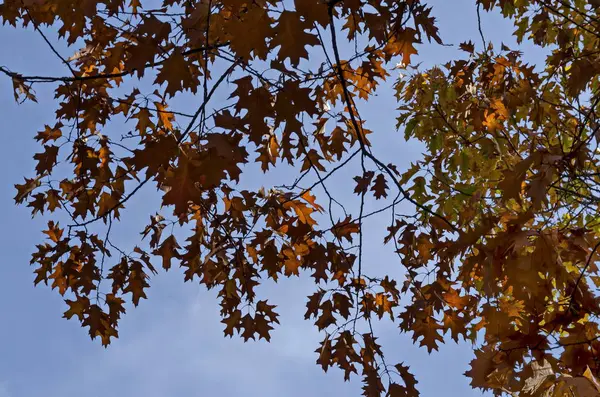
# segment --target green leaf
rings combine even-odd
[[[409,140],[410,137],[412,137],[412,134],[419,122],[416,118],[411,118],[406,125],[404,132],[405,140]]]

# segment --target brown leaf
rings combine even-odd
[[[332,231],[336,237],[340,240],[344,238],[350,242],[353,240],[351,235],[359,232],[359,227],[358,223],[352,222],[349,216],[344,220],[337,223],[332,229]]]
[[[165,270],[170,269],[171,265],[172,258],[181,258],[177,250],[181,248],[178,244],[174,236],[170,234],[162,243],[159,248],[154,251],[154,254],[162,256],[162,265]]]
[[[196,76],[194,75],[198,73],[192,65],[193,64],[187,62],[180,49],[176,49],[172,53],[162,65],[162,67],[155,80],[155,84],[159,84],[167,83],[166,93],[173,97],[178,92],[190,89],[194,94],[197,90],[198,85]]]
[[[56,124],[58,125],[53,128],[49,127],[51,126],[45,125],[44,131],[39,131],[35,138],[36,140],[41,141],[42,144],[46,144],[48,141],[53,140],[58,140],[61,136],[62,138],[62,133],[60,129],[61,124]]]
[[[383,174],[379,174],[375,179],[375,181],[371,189],[374,193],[375,199],[379,199],[383,197],[387,197],[387,193],[388,187],[386,179],[384,175]]]
[[[51,173],[54,166],[57,162],[58,153],[59,147],[52,145],[47,145],[43,147],[45,148],[44,152],[34,155],[34,159],[38,161],[36,168],[37,175],[43,175],[47,173]]]
[[[90,302],[88,298],[84,296],[78,296],[74,301],[66,299],[65,302],[69,305],[69,309],[64,312],[64,317],[68,319],[76,315],[80,321],[84,321],[84,313],[88,310],[90,306]]]
[[[374,175],[374,172],[370,171],[366,171],[362,177],[357,176],[353,179],[355,180],[357,184],[354,190],[354,192],[358,194],[362,194],[366,193],[371,183],[372,179]]]

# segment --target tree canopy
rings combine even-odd
[[[477,12],[496,10],[514,23],[514,37],[548,50],[544,64],[527,64],[522,53],[505,45],[495,49],[482,35],[459,45],[463,56],[426,69],[414,63],[420,46],[427,41],[444,45],[426,0],[165,0],[155,6],[140,0],[6,0],[0,6],[2,23],[35,30],[65,68],[65,75],[45,76],[43,67],[33,76],[1,65],[0,72],[13,81],[15,101],[36,101],[35,87],[47,83],[55,86],[56,118],[36,132],[40,147],[33,173],[16,186],[15,202],[51,219],[32,257],[36,284],[47,283],[65,298],[67,319],[75,319],[106,346],[115,338],[122,315],[145,298],[153,274],[180,265],[185,279],[217,290],[225,336],[268,340],[279,321],[276,306],[258,287],[283,277],[313,277],[315,291],[308,299],[305,316],[324,334],[314,356],[325,371],[336,366],[346,377],[361,376],[365,396],[419,396],[417,383],[407,364],[387,362],[372,323],[388,318],[429,352],[448,340],[473,342],[474,358],[466,374],[473,387],[515,396],[598,396],[600,368],[600,220],[600,121],[600,3],[596,0],[475,0]],[[380,158],[375,138],[379,133],[361,110],[391,78],[397,107],[396,117],[398,138],[422,142],[425,153],[406,170]],[[151,185],[163,201],[152,213],[136,247],[122,247],[110,238],[111,229],[129,209],[130,199]],[[397,253],[397,260],[385,266],[402,269],[402,278],[371,274],[372,259],[362,254],[367,217],[384,213],[390,219],[383,243]],[[334,174],[353,186],[358,205],[348,210],[327,188]],[[287,183],[267,188],[247,187],[254,164],[267,175],[282,169]],[[44,31],[48,26],[74,51],[67,57]],[[409,215],[395,211],[400,202],[415,210]],[[178,111],[182,96],[194,112]],[[373,211],[366,210],[367,202],[383,203]]]

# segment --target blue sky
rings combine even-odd
[[[98,341],[92,342],[78,323],[60,318],[66,307],[58,294],[43,286],[34,289],[32,269],[28,265],[31,252],[42,239],[43,218],[32,219],[27,208],[14,206],[14,184],[31,175],[35,165],[31,156],[40,149],[33,137],[43,124],[53,124],[55,107],[50,86],[37,86],[39,103],[15,104],[10,79],[2,77],[0,81],[0,105],[3,129],[0,153],[0,315],[0,397],[50,396],[119,396],[136,397],[225,395],[230,396],[344,396],[360,394],[360,379],[344,383],[342,373],[334,369],[325,375],[315,363],[316,356],[313,352],[322,336],[303,318],[306,297],[315,288],[307,278],[287,280],[263,289],[278,306],[282,325],[275,330],[270,345],[263,341],[244,343],[238,338],[224,339],[214,293],[207,292],[197,284],[183,283],[181,273],[174,271],[154,277],[148,299],[126,315],[120,326],[120,338],[105,350]],[[389,361],[409,364],[416,375],[423,396],[481,396],[481,392],[470,388],[464,374],[472,355],[471,346],[449,342],[431,355],[414,345],[408,335],[399,335],[395,324],[382,322],[376,326]],[[64,75],[64,67],[35,32],[2,27],[0,33],[0,64],[25,74]],[[376,154],[405,168],[419,156],[420,146],[403,142],[402,134],[395,131],[396,104],[388,86],[370,103],[361,107],[361,112],[374,132]],[[479,45],[474,0],[433,1],[442,36],[447,43],[455,44],[471,39]],[[130,201],[131,210],[116,229],[112,239],[125,246],[136,244],[142,226],[158,202],[156,195],[149,191]],[[370,221],[375,231],[367,237],[365,255],[377,270],[400,274],[395,257],[380,250],[387,219],[374,218]],[[499,45],[514,28],[496,15],[484,15],[484,29],[487,40]],[[456,49],[425,44],[415,60],[430,64],[443,61],[455,54]],[[351,194],[346,185],[333,187],[340,194]],[[543,52],[535,49],[529,59],[538,62]],[[272,184],[258,176],[252,182],[258,184]]]

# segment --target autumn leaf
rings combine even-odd
[[[318,328],[320,330],[324,329],[331,325],[336,323],[336,319],[333,315],[333,305],[330,301],[326,301],[319,307],[320,313],[316,321],[315,320],[315,324]]]
[[[279,16],[272,43],[273,47],[279,47],[279,57],[282,61],[288,58],[293,65],[298,65],[301,58],[308,59],[308,53],[305,47],[319,45],[319,41],[316,34],[306,32],[311,26],[302,20],[297,12],[283,11]]]
[[[49,141],[53,140],[55,141],[62,137],[62,133],[60,129],[60,124],[59,124],[53,128],[47,125],[45,125],[45,129],[42,131],[38,132],[38,133],[35,138],[36,140],[41,141],[42,144],[46,144]]]
[[[98,216],[104,216],[110,213],[114,214],[115,217],[118,218],[118,212],[116,211],[119,204],[118,200],[114,196],[107,192],[103,192],[98,203]]]
[[[226,329],[225,327],[224,334],[227,336],[233,337],[234,329],[239,329],[240,319],[241,321],[242,315],[242,314],[240,310],[236,310],[226,318],[225,318],[221,321],[226,324]]]
[[[459,47],[462,50],[469,53],[474,53],[475,50],[474,45],[470,40],[469,42],[465,42],[460,44]]]
[[[58,224],[55,224],[54,221],[49,221],[48,224],[48,229],[44,231],[44,235],[45,233],[51,241],[55,243],[58,243],[62,236],[64,231],[64,229],[59,228]]]
[[[17,189],[17,193],[14,199],[16,203],[22,203],[31,193],[35,189],[40,186],[40,177],[35,178],[30,178],[32,179],[25,178],[25,183],[21,184],[16,184],[15,187]]]
[[[301,197],[313,207],[315,211],[320,212],[324,211],[323,207],[317,204],[316,201],[316,197],[313,195],[311,195],[310,191],[305,191],[307,192],[303,193]]]
[[[312,149],[311,149],[306,156],[304,160],[303,165],[301,170],[304,171],[308,170],[314,167],[316,169],[320,171],[325,171],[325,167],[321,164],[323,157],[320,156],[316,150]]]
[[[285,270],[284,273],[286,276],[295,275],[299,275],[299,268],[301,264],[301,262],[294,257],[289,257],[291,258],[286,259],[284,263]]]
[[[22,76],[18,75],[13,75],[12,77],[14,96],[16,102],[21,102],[20,99],[21,96],[25,96],[24,97],[23,101],[28,100],[35,102],[37,102],[37,99],[31,87],[31,85],[27,85]]]
[[[36,168],[37,175],[43,175],[47,173],[51,173],[54,166],[57,162],[58,152],[59,148],[57,146],[49,145],[44,147],[44,152],[34,155],[34,159],[38,161]]]
[[[177,250],[181,248],[178,244],[174,236],[170,235],[161,243],[160,247],[155,250],[155,254],[161,255],[162,259],[162,265],[165,270],[170,269],[172,259],[180,257]]]
[[[375,199],[379,199],[383,197],[387,197],[387,193],[388,187],[386,179],[384,175],[383,174],[379,174],[375,179],[374,183],[371,189],[374,193]]]
[[[197,88],[196,78],[194,75],[193,68],[185,59],[180,49],[176,49],[167,59],[162,65],[162,67],[155,80],[155,84],[159,84],[167,83],[166,91],[170,96],[174,96],[177,92],[189,89],[193,92],[196,92]]]
[[[182,153],[179,157],[179,163],[171,172],[167,177],[164,184],[168,189],[163,198],[163,205],[173,205],[175,213],[182,213],[186,212],[190,202],[199,197],[200,192],[197,187],[195,178],[198,168],[198,161],[193,153],[188,154]]]
[[[374,172],[370,171],[366,171],[362,177],[357,176],[353,178],[356,182],[356,186],[354,190],[354,192],[358,194],[362,194],[366,193],[371,183],[372,179],[374,175]]]
[[[496,352],[488,348],[484,350],[475,350],[475,358],[470,362],[471,369],[464,374],[471,379],[471,386],[476,387],[483,388],[487,387],[488,381],[488,376],[494,371],[496,364],[494,359]]]
[[[443,338],[438,330],[441,328],[433,318],[429,318],[422,321],[418,322],[413,329],[414,333],[413,336],[413,340],[416,341],[420,339],[420,346],[425,346],[430,354],[432,350],[438,350],[439,342],[443,342]]]
[[[312,225],[316,224],[316,221],[310,215],[315,211],[310,208],[305,204],[299,201],[292,200],[294,201],[285,202],[284,207],[293,209],[300,222],[305,224]]]
[[[416,30],[409,28],[403,28],[390,40],[384,48],[384,50],[389,56],[396,55],[402,55],[402,63],[409,66],[410,62],[411,56],[418,53],[414,45],[416,42],[415,36]]]
[[[340,240],[344,238],[351,242],[352,240],[352,234],[358,233],[360,229],[357,223],[351,221],[350,217],[347,217],[346,219],[340,222],[333,226],[332,231],[336,237]]]
[[[164,128],[168,130],[172,130],[173,129],[173,125],[172,123],[174,119],[174,114],[166,110],[167,109],[166,105],[163,104],[159,102],[154,102],[158,115],[160,121],[162,126],[164,126]]]
[[[74,300],[65,300],[69,307],[69,309],[64,313],[64,317],[68,319],[76,315],[81,322],[84,318],[84,314],[88,309],[91,303],[87,297],[77,297],[77,299],[73,301]]]
[[[526,173],[529,168],[534,161],[534,157],[528,157],[518,163],[513,170],[509,170],[505,171],[504,179],[500,182],[498,186],[504,193],[504,199],[507,200],[511,198],[519,199],[521,190],[521,185],[526,177]]]
[[[124,293],[131,293],[132,297],[132,301],[136,307],[139,303],[139,300],[142,298],[146,299],[147,297],[144,289],[150,286],[147,281],[148,277],[144,271],[143,266],[141,262],[136,260],[132,260],[129,266],[130,273],[127,280],[127,284],[123,290]]]

